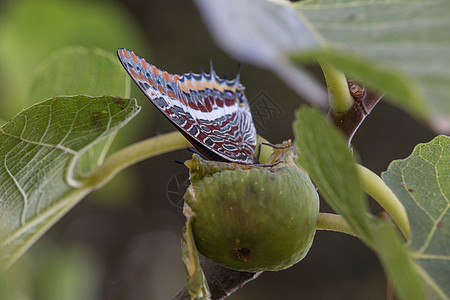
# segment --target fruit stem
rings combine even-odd
[[[407,214],[405,208],[392,191],[384,182],[380,177],[370,170],[361,165],[357,165],[357,172],[362,184],[363,190],[369,194],[378,204],[390,214],[394,222],[395,222],[407,240],[410,238],[410,226]]]
[[[345,233],[353,236],[358,237],[357,235],[341,215],[326,213],[319,213],[319,214],[316,225],[316,230],[325,230]]]
[[[354,101],[352,96],[351,96],[346,78],[343,72],[337,69],[328,63],[321,60],[318,60],[323,72],[327,86],[329,99],[329,104],[331,109],[333,113],[339,115],[344,113],[348,111],[352,106]]]

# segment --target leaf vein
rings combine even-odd
[[[13,181],[15,185],[19,191],[22,196],[23,200],[23,206],[21,214],[21,224],[22,226],[25,222],[25,218],[28,206],[28,197],[26,193],[23,189],[20,184],[16,178],[12,173],[9,168],[7,164],[7,160],[9,153],[7,153],[4,157],[4,166],[6,171]]]

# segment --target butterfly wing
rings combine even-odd
[[[180,76],[163,71],[150,64],[130,50],[124,49],[118,49],[118,56],[124,67],[139,87],[150,100],[177,128],[193,145],[197,150],[211,160],[217,160],[247,164],[253,164],[256,144],[256,131],[250,111],[249,104],[245,96],[244,88],[239,82],[239,78],[232,80],[219,79],[211,66],[211,73],[207,74],[203,72],[201,74],[187,73]]]

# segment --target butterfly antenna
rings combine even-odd
[[[194,153],[202,157],[203,159],[208,160],[209,160],[208,158],[199,152],[198,151],[198,150],[192,147],[188,147],[187,150],[192,153]]]
[[[260,142],[260,144],[269,146],[273,148],[274,149],[286,149],[292,146],[291,140],[290,140],[286,142],[286,144],[282,143],[284,144],[274,144],[267,142]]]
[[[189,152],[199,154],[197,150],[196,149],[192,147],[188,147],[187,149]]]
[[[185,163],[178,160],[173,161],[177,164],[178,164],[185,165],[183,164]]]

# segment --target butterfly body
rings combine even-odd
[[[222,79],[217,76],[212,67],[209,74],[202,71],[201,74],[187,73],[181,75],[171,74],[155,67],[131,51],[120,48],[117,53],[120,60],[124,67],[139,87],[150,100],[191,143],[199,152],[210,160],[214,160],[244,164],[253,164],[256,144],[256,131],[251,115],[248,101],[245,95],[245,88],[239,83],[239,76],[232,80]]]

